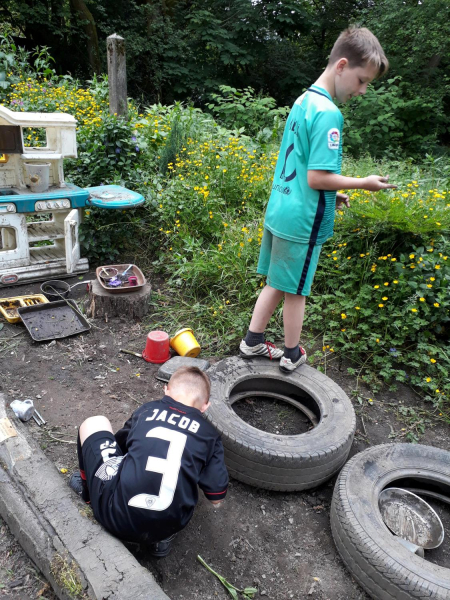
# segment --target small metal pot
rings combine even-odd
[[[46,296],[49,301],[55,301],[60,300],[69,297],[70,291],[75,287],[79,285],[85,284],[89,283],[85,281],[79,282],[71,286],[64,281],[60,280],[51,280],[43,283],[40,287],[42,293]]]

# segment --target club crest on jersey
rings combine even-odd
[[[111,458],[103,463],[96,472],[95,476],[104,481],[108,481],[112,479],[117,475],[120,465],[123,460],[124,456],[120,456]]]
[[[328,141],[328,148],[334,150],[339,150],[340,133],[338,129],[334,128],[333,128],[328,131],[327,137]]]

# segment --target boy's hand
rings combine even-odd
[[[336,195],[336,209],[342,209],[344,204],[348,209],[350,207],[349,198],[350,197],[346,194],[342,194],[344,193],[337,192]]]
[[[362,189],[367,189],[365,190],[376,192],[385,189],[397,189],[397,185],[389,184],[389,176],[384,177],[376,175],[372,175],[362,179]]]

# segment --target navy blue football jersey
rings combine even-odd
[[[100,504],[101,512],[99,519],[107,529],[123,539],[146,539],[150,541],[159,541],[184,528],[191,518],[198,499],[198,486],[209,500],[221,500],[227,495],[228,475],[225,465],[223,446],[218,432],[202,415],[198,409],[177,402],[167,395],[161,400],[147,403],[140,407],[115,435],[118,444],[124,455],[119,471],[112,481],[107,501]]]

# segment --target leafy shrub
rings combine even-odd
[[[95,186],[120,181],[127,185],[140,180],[139,173],[139,167],[145,142],[140,139],[133,122],[113,115],[103,115],[94,122],[80,130],[77,137],[78,153],[78,158],[69,162],[68,176],[76,184]]]
[[[283,132],[286,118],[289,112],[289,107],[277,107],[274,98],[257,96],[254,89],[250,87],[239,89],[224,85],[219,86],[220,94],[210,94],[212,102],[206,106],[215,114],[219,122],[229,129],[236,130],[240,133],[256,137],[260,141],[274,141],[279,139]]]
[[[366,152],[376,157],[387,156],[398,157],[400,148],[409,155],[418,155],[434,149],[447,119],[443,109],[442,98],[428,94],[426,98],[416,94],[399,75],[381,83],[377,88],[369,84],[367,92],[364,96],[360,96],[340,107],[344,117],[345,126],[344,137],[344,150],[355,156]]]

